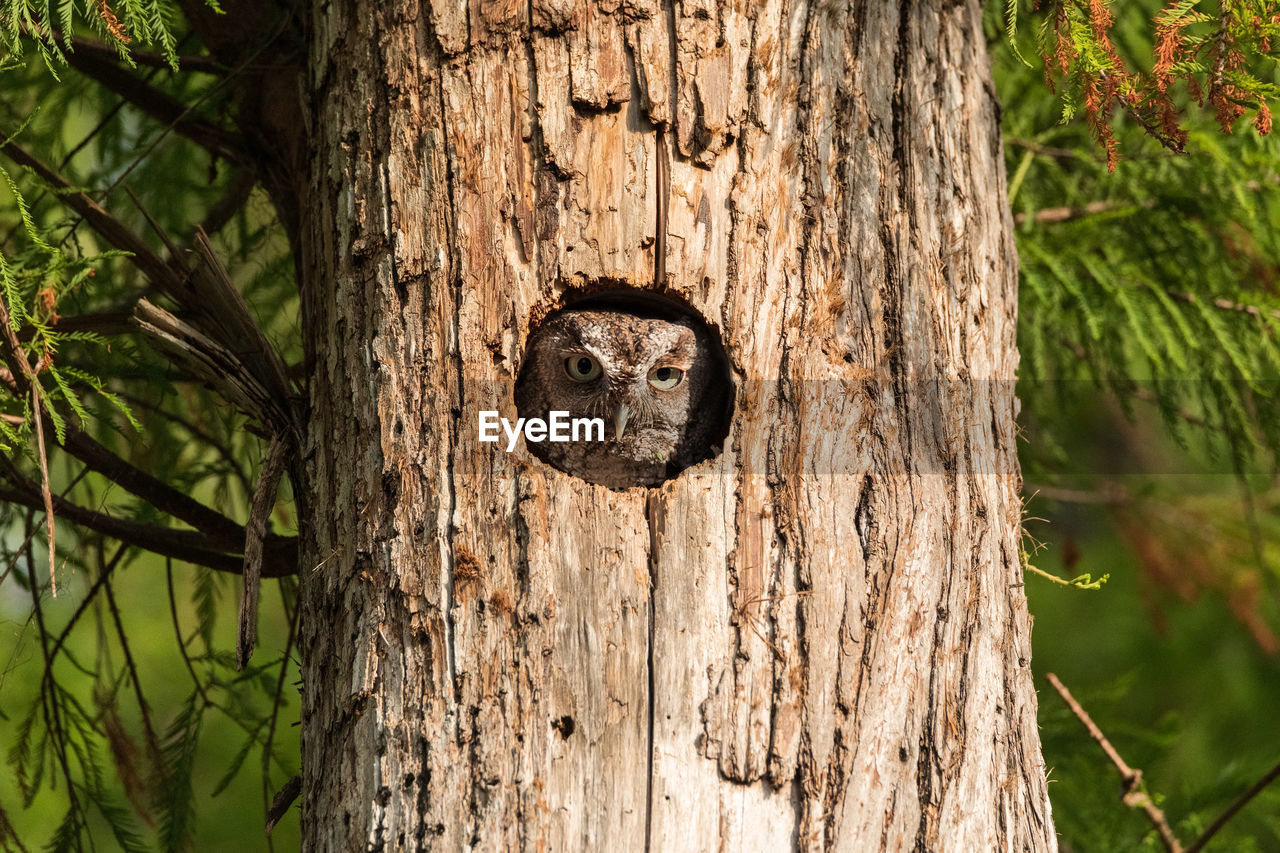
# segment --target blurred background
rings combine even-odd
[[[992,4],[987,7],[987,31],[1003,113],[1009,191],[1020,258],[1019,395],[1023,402],[1024,546],[1030,566],[1078,585],[1060,585],[1030,570],[1026,576],[1042,732],[1055,820],[1065,851],[1164,850],[1144,813],[1123,805],[1121,777],[1044,676],[1056,672],[1131,767],[1143,770],[1146,786],[1185,845],[1191,842],[1244,791],[1280,762],[1280,552],[1276,478],[1280,241],[1280,144],[1259,132],[1258,99],[1236,94],[1238,118],[1228,128],[1202,88],[1170,87],[1185,138],[1153,139],[1150,115],[1118,105],[1101,135],[1088,112],[1090,58],[1088,44],[1063,75],[1051,2],[1039,17],[1025,4]],[[1214,69],[1209,47],[1188,55],[1218,31],[1217,13],[1234,4],[1134,2],[1101,4],[1113,17],[1109,46],[1149,83],[1160,58],[1154,41],[1172,30],[1191,44],[1176,61]],[[1246,807],[1207,845],[1211,851],[1280,851],[1280,785],[1272,785]],[[1274,98],[1276,62],[1262,53],[1243,65],[1253,76],[1239,86]],[[1075,5],[1072,38],[1085,40],[1093,22],[1084,3]],[[1023,15],[1011,34],[1009,10]],[[1180,8],[1190,15],[1179,22],[1167,16]]]

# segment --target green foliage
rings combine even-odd
[[[1280,254],[1280,143],[1246,129],[1224,137],[1208,114],[1189,116],[1185,139],[1192,156],[1174,156],[1153,144],[1143,124],[1117,119],[1114,140],[1128,158],[1115,174],[1095,152],[1086,126],[1061,124],[1036,75],[1010,55],[996,64],[1007,109],[1005,124],[1013,206],[1021,265],[1021,313],[1022,387],[1031,410],[1053,410],[1046,397],[1092,394],[1099,386],[1127,401],[1142,400],[1156,405],[1173,434],[1241,473],[1269,465],[1272,451],[1280,445],[1280,412],[1275,391],[1280,361],[1280,296],[1275,288]],[[1143,15],[1131,6],[1131,17],[1143,22]]]
[[[229,578],[182,565],[173,567],[166,601],[164,560],[129,548],[116,566],[103,557],[104,539],[57,519],[59,599],[29,571],[43,542],[42,513],[0,501],[0,617],[16,629],[0,675],[0,727],[9,773],[0,774],[0,849],[225,850],[261,825],[265,799],[297,772],[297,737],[288,735],[298,713],[291,696],[294,580],[264,585],[263,596],[280,594],[282,606],[262,609],[260,664],[241,674],[219,643],[232,640],[235,594]],[[23,350],[41,385],[53,495],[111,517],[167,528],[174,522],[103,475],[85,471],[56,450],[74,425],[123,459],[161,476],[178,491],[243,520],[255,464],[266,448],[220,397],[123,332],[132,306],[144,295],[163,304],[126,254],[111,247],[62,201],[68,193],[8,159],[0,164],[0,291]],[[153,246],[161,244],[143,209],[179,244],[218,202],[238,193],[239,172],[61,64],[62,40],[13,39],[14,10],[66,31],[62,16],[71,12],[74,31],[121,47],[154,44],[173,66],[179,44],[192,44],[170,2],[60,3],[42,19],[34,4],[0,2],[0,138],[34,153]],[[209,231],[215,248],[250,305],[268,307],[259,320],[287,360],[301,359],[292,260],[273,210],[256,191]],[[231,92],[220,75],[178,74],[153,64],[135,71],[146,84],[191,107],[190,116],[220,122]],[[39,483],[30,398],[0,388],[0,438],[10,465]],[[285,823],[274,832],[278,844],[296,846],[296,826]],[[115,622],[103,596],[119,595],[124,625]],[[290,532],[292,520],[283,508],[273,516],[277,531]],[[102,10],[113,10],[122,30],[107,29]]]
[[[1051,544],[1037,550],[1034,567],[1057,583],[1027,576],[1036,618],[1036,671],[1059,671],[1130,764],[1145,769],[1147,784],[1184,842],[1190,842],[1280,756],[1280,742],[1249,725],[1249,708],[1274,707],[1280,612],[1280,514],[1274,480],[1280,436],[1280,143],[1267,135],[1275,72],[1271,25],[1246,32],[1211,3],[1042,3],[1039,11],[1014,22],[1005,8],[988,14],[1001,101],[1020,267],[1020,376],[1029,508],[1050,522],[1036,531]],[[1066,847],[1079,850],[1164,849],[1145,816],[1121,803],[1118,773],[1052,690],[1041,689],[1041,722],[1057,826]],[[1270,790],[1234,819],[1209,849],[1262,851],[1279,845],[1280,796]],[[1219,86],[1212,79],[1213,33],[1242,57]],[[1107,574],[1108,586],[1087,596],[1061,586],[1064,578]],[[1229,702],[1200,673],[1229,673],[1238,688]],[[1023,59],[1046,62],[1060,89],[1056,101],[1045,96],[1043,71]],[[1237,16],[1245,4],[1223,3],[1224,13]],[[1272,15],[1280,4],[1246,4]],[[1210,663],[1230,647],[1238,656]]]
[[[1211,109],[1223,131],[1229,133],[1239,118],[1249,114],[1262,136],[1271,131],[1271,106],[1280,94],[1275,77],[1280,56],[1280,2],[1264,0],[1171,0],[1162,6],[1151,3],[1126,3],[1118,14],[1109,0],[1036,0],[1038,20],[1033,29],[1036,53],[1041,58],[1048,80],[1062,84],[1061,112],[1065,121],[1083,110],[1088,124],[1107,152],[1108,167],[1114,169],[1120,147],[1113,126],[1125,114],[1171,150],[1182,152],[1188,140],[1183,120],[1189,102]],[[1124,41],[1148,30],[1142,17],[1150,20],[1151,56],[1126,55]],[[1004,11],[1013,53],[1021,60],[1023,55],[1017,44],[1017,0],[1009,0]]]
[[[21,59],[29,47],[33,45],[46,66],[56,77],[60,67],[66,64],[65,51],[69,49],[64,35],[72,35],[81,23],[100,38],[115,47],[121,59],[132,66],[130,44],[156,45],[173,70],[178,70],[174,25],[177,9],[174,0],[55,0],[0,0],[0,46],[14,59]],[[209,6],[218,10],[216,0],[207,0]]]

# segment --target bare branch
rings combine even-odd
[[[69,41],[70,55],[85,55],[96,59],[117,63],[121,62],[118,51],[112,46],[93,40],[81,37],[72,37]],[[209,56],[201,55],[183,55],[178,57],[179,71],[201,73],[222,76],[230,70]],[[157,52],[131,48],[128,57],[137,65],[164,70],[172,70],[168,60],[164,55]],[[69,42],[62,34],[55,32],[55,38],[64,43]]]
[[[1280,776],[1280,764],[1277,764],[1258,781],[1233,802],[1193,843],[1186,848],[1186,853],[1199,853],[1213,836],[1239,811]]]
[[[1143,788],[1142,771],[1130,767],[1122,758],[1082,706],[1076,700],[1054,673],[1047,673],[1047,679],[1086,728],[1091,736],[1099,745],[1121,775],[1125,792],[1121,800],[1132,808],[1141,808],[1156,830],[1169,853],[1184,853],[1183,847],[1171,829],[1162,810],[1158,808]]]
[[[255,174],[249,168],[240,168],[233,174],[224,196],[208,209],[199,227],[209,235],[217,234],[248,201],[257,182]]]
[[[47,545],[51,596],[57,598],[56,567],[56,550],[55,517],[50,482],[42,419],[43,399],[38,382],[33,380],[30,386],[33,418],[37,442],[37,446],[41,477],[40,489],[46,515],[45,526],[47,534]],[[13,331],[6,321],[5,330],[12,337]]]
[[[114,61],[105,59],[91,51],[81,52],[66,53],[68,64],[90,79],[123,98],[144,113],[218,157],[235,162],[244,162],[247,158],[242,149],[241,140],[236,134],[208,121],[190,116],[192,108],[138,78]]]
[[[192,376],[206,383],[221,396],[255,421],[267,427],[280,427],[273,395],[255,379],[231,350],[208,337],[198,329],[142,298],[137,304],[134,315],[135,324],[151,347]]]
[[[87,509],[55,495],[53,501],[55,510],[64,520],[158,554],[221,571],[238,574],[242,571],[243,559],[230,552],[240,548],[225,548],[224,544],[198,531],[167,528],[115,517]],[[264,564],[264,576],[275,577],[296,574],[296,538],[270,535],[265,544],[265,551],[272,559]],[[11,488],[0,487],[0,502],[8,502],[34,509],[43,509],[43,502],[36,483],[11,471],[7,475]]]

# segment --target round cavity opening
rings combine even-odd
[[[597,291],[568,302],[532,327],[526,341],[515,391],[518,415],[526,420],[526,445],[536,457],[567,473],[613,489],[657,486],[684,470],[719,453],[729,429],[734,397],[729,361],[718,333],[694,310],[668,297],[632,288]]]

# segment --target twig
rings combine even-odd
[[[1272,309],[1263,309],[1256,306],[1234,302],[1224,298],[1214,298],[1208,301],[1215,307],[1224,310],[1245,314],[1259,319],[1264,314],[1280,320],[1280,310]],[[1197,295],[1185,292],[1176,292],[1168,291],[1169,296],[1191,304],[1196,304],[1200,300]]]
[[[55,519],[50,484],[42,418],[43,399],[36,368],[32,367],[14,330],[8,306],[0,298],[0,325],[3,329],[4,341],[3,361],[9,369],[11,381],[19,392],[25,391],[31,395],[33,417],[37,440],[38,455],[41,473],[41,493],[45,510],[50,584],[52,597],[57,597]]]
[[[269,815],[272,797],[270,787],[270,765],[274,740],[287,672],[289,668],[290,656],[296,638],[298,610],[295,610],[290,619],[287,639],[281,663],[281,668],[277,681],[267,733],[263,747],[263,785],[264,813]],[[283,583],[281,583],[281,594],[287,605],[287,599]],[[268,842],[271,846],[270,831],[268,828]]]
[[[1123,802],[1132,808],[1141,808],[1146,814],[1169,853],[1186,853],[1170,827],[1162,810],[1157,807],[1147,792],[1143,789],[1142,772],[1129,766],[1122,758],[1085,710],[1075,699],[1054,673],[1047,673],[1047,679],[1086,728],[1091,736],[1099,745],[1121,775],[1124,786]]]
[[[171,619],[180,653],[186,668],[190,675],[196,690],[206,706],[212,704],[195,670],[186,648],[186,642],[181,632],[175,597],[173,579],[172,562],[169,558],[165,560],[168,598]]]
[[[108,578],[105,588],[108,605],[130,678],[143,725],[150,759],[156,770],[163,768],[164,764],[158,738],[152,722],[149,706],[145,699],[135,662],[131,651],[110,580]],[[122,544],[117,550],[109,565],[113,568],[125,554],[129,546]],[[99,542],[99,560],[103,567],[99,573],[105,572],[109,575],[108,564],[102,563],[101,544]]]
[[[1152,208],[1156,205],[1152,199],[1135,204],[1122,204],[1112,201],[1092,201],[1080,207],[1069,207],[1065,206],[1040,209],[1031,214],[1021,213],[1015,215],[1015,224],[1021,225],[1029,220],[1039,224],[1057,224],[1071,221],[1089,216],[1130,208],[1135,210]]]
[[[125,391],[119,391],[115,394],[122,400],[134,407],[146,410],[180,427],[192,437],[213,449],[222,460],[231,469],[231,473],[242,488],[245,501],[250,500],[253,492],[253,485],[241,464],[229,447],[213,435],[195,424],[191,420],[165,409],[160,402],[152,402],[144,398]]]
[[[52,597],[57,598],[55,516],[50,482],[41,411],[43,406],[39,383],[33,377],[30,388],[32,400],[33,418],[37,441],[37,445],[41,476],[40,488],[46,516],[45,523],[47,535],[47,546],[49,565],[50,588]],[[12,330],[6,322],[6,330],[12,335]],[[19,359],[25,363],[25,359]]]
[[[266,824],[266,832],[269,834],[277,823],[282,819],[301,792],[301,775],[294,775],[275,796],[267,815]]]
[[[2,584],[16,565],[22,553],[27,547],[30,541],[24,540],[19,546],[14,553],[14,557],[0,574],[0,584]],[[59,496],[61,498],[65,498],[84,477],[88,473],[86,469],[82,469],[72,480]],[[34,529],[28,532],[28,536],[33,536],[36,530]],[[43,520],[35,525],[37,529],[43,522]]]
[[[51,680],[52,676],[51,665],[56,659],[70,634],[88,608],[95,599],[99,591],[104,588],[118,566],[128,547],[123,545],[99,573],[98,577],[85,595],[83,599],[54,642],[47,657],[46,668],[42,677],[42,689],[45,682]]]
[[[1192,844],[1187,847],[1185,853],[1199,853],[1213,836],[1237,813],[1247,804],[1280,776],[1280,764],[1277,764],[1227,808]]]
[[[54,739],[54,751],[57,755],[64,778],[72,811],[84,814],[76,794],[67,756],[65,732],[62,725],[60,707],[56,690],[50,691],[42,680],[40,697],[45,724]],[[39,633],[46,673],[51,671],[53,659],[48,643],[48,634],[40,598],[40,590],[35,574],[34,563],[30,554],[30,535],[27,539],[28,557],[28,574],[34,613]],[[28,528],[31,523],[31,513],[27,517]]]

